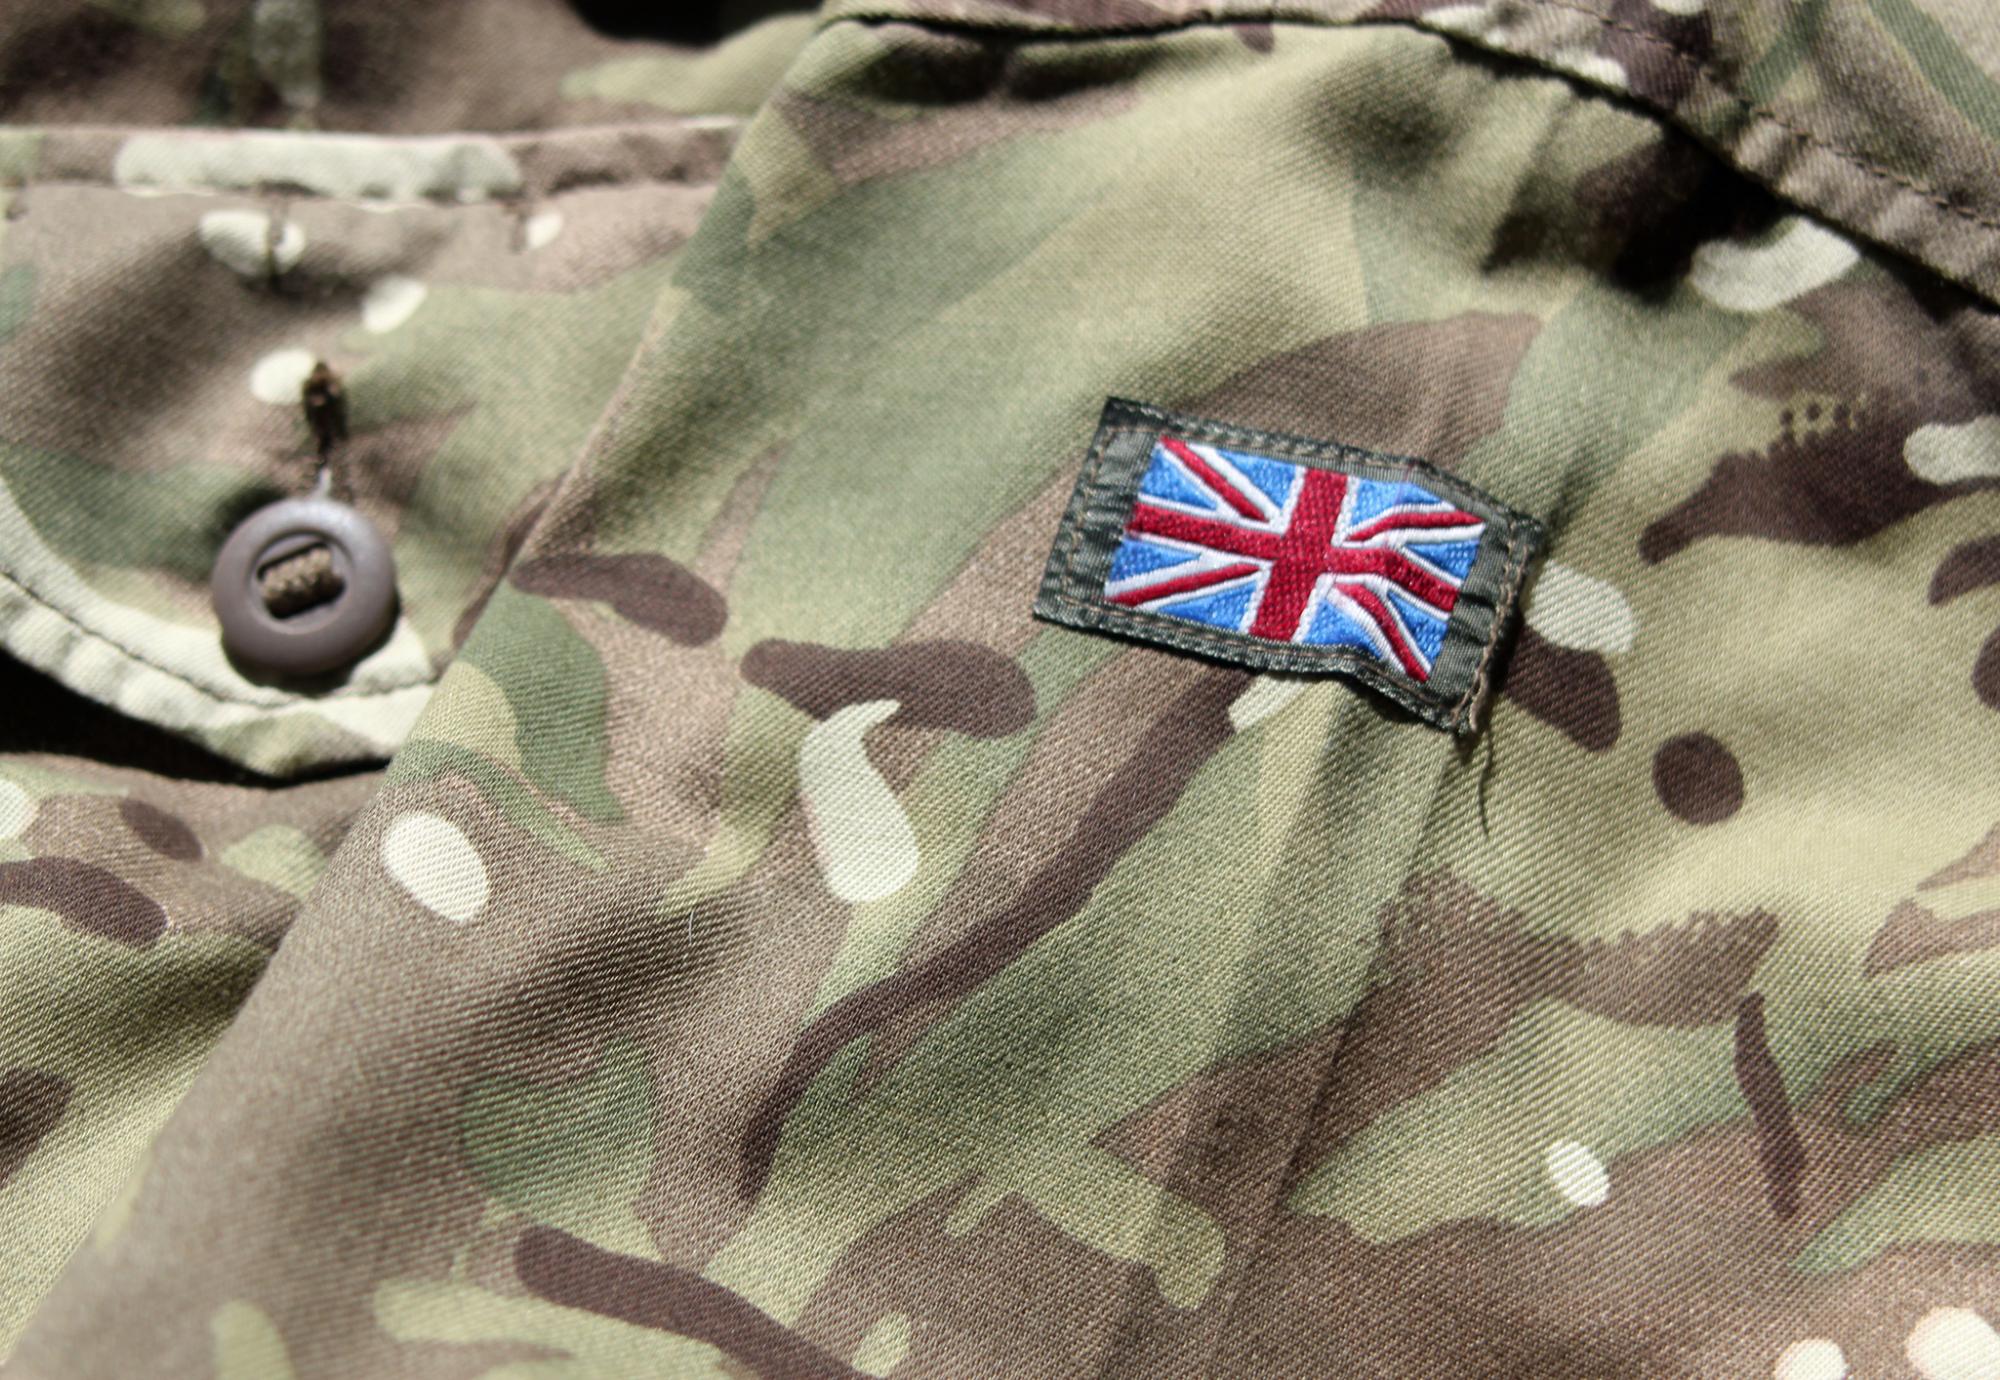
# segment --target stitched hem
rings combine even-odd
[[[194,679],[188,671],[167,666],[80,622],[75,616],[52,603],[9,574],[0,571],[0,593],[10,592],[60,621],[78,637],[90,641],[217,704],[263,711],[282,712],[331,701],[355,702],[392,695],[418,687],[436,684],[438,672],[367,686],[344,687],[313,695],[273,691],[270,698],[230,694]]]
[[[279,192],[292,201],[453,210],[532,202],[578,189],[638,189],[655,186],[712,187],[748,120],[740,116],[703,116],[656,122],[616,124],[552,131],[495,134],[463,133],[417,136],[139,126],[28,126],[9,132],[33,148],[28,171],[0,179],[0,190],[30,190],[40,187],[96,188],[148,196],[197,195],[259,196]],[[192,177],[119,176],[120,151],[139,140],[158,148],[226,148],[253,140],[275,146],[291,142],[303,153],[315,142],[327,146],[377,149],[390,161],[433,150],[441,166],[452,166],[445,153],[485,152],[487,177],[434,182],[404,195],[341,192],[293,180],[289,175]]]
[[[1409,28],[1519,59],[1637,104],[1686,132],[1782,197],[2000,303],[2000,211],[1943,194],[1936,182],[1898,171],[1737,90],[1718,69],[1668,38],[1572,0],[1515,0],[1519,4],[1586,18],[1664,52],[1697,89],[1673,106],[1630,89],[1602,84],[1554,60],[1555,55],[1535,45],[1437,24],[1424,16],[1381,16],[1376,1],[1329,0],[1327,5],[1210,6],[1153,21],[1074,24],[1026,15],[1017,18],[988,12],[951,15],[879,5],[834,10],[819,21],[822,29],[841,23],[906,23],[931,28],[1012,35],[1029,42],[1141,37],[1206,27],[1277,23],[1326,28],[1373,26]],[[1893,198],[1884,204],[1838,183],[1841,174],[1863,178]],[[1974,254],[1935,241],[1953,231],[1980,241]],[[1800,148],[1838,165],[1833,168],[1797,167]],[[1714,130],[1716,124],[1738,127],[1727,135]],[[2000,152],[1987,142],[1981,147],[1998,160]],[[1776,142],[1794,149],[1758,147]]]

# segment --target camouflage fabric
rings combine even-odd
[[[0,636],[15,659],[0,801],[0,1376],[15,1377],[1321,1377],[2000,1377],[2000,792],[1981,752],[2000,721],[2000,39],[1979,0],[1555,0],[1186,5],[1174,0],[843,0],[702,52],[597,38],[552,3],[417,7],[123,0],[5,21],[7,215],[0,236]],[[1480,732],[1455,740],[1345,680],[1274,676],[1033,618],[1037,585],[1106,397],[1431,462],[1548,530]],[[243,681],[216,647],[202,575],[238,515],[310,477],[298,383],[322,359],[342,378],[350,423],[337,478],[395,540],[404,612],[391,641],[335,686]]]

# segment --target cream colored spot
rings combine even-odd
[[[1629,89],[1629,77],[1624,67],[1617,60],[1583,48],[1568,48],[1553,53],[1550,58],[1551,64],[1592,82],[1618,90]]]
[[[427,295],[427,285],[416,279],[399,275],[391,275],[378,280],[369,287],[362,299],[361,307],[363,324],[368,331],[379,334],[391,331],[406,322],[421,306]]]
[[[476,848],[453,823],[434,814],[413,811],[396,817],[385,833],[380,851],[385,870],[418,902],[440,916],[461,924],[478,916],[488,899],[488,876]]]
[[[523,227],[524,243],[529,250],[544,248],[559,236],[565,224],[562,212],[552,209],[535,214],[527,219]]]
[[[347,200],[412,202],[443,198],[471,202],[518,192],[523,176],[511,154],[496,140],[479,136],[447,136],[388,139],[366,135],[234,130],[221,133],[176,130],[137,135],[122,143],[112,165],[114,180],[124,188],[252,190],[274,184],[301,188],[310,193]]]
[[[1476,36],[1497,25],[1487,6],[1480,4],[1460,4],[1441,7],[1425,12],[1423,16],[1425,23],[1437,29]]]
[[[2000,1380],[2000,1336],[1980,1314],[1964,1308],[1944,1307],[1929,1312],[1915,1325],[1906,1342],[1906,1355],[1923,1380]]]
[[[899,702],[892,699],[852,705],[840,709],[808,731],[800,747],[798,768],[799,788],[810,835],[826,884],[836,897],[851,903],[877,900],[897,892],[915,876],[920,862],[918,847],[909,819],[887,783],[868,758],[862,740],[867,730],[897,712]]]
[[[2000,416],[1987,415],[1956,425],[1936,423],[1917,428],[1906,440],[1903,453],[1907,466],[1920,478],[1939,485],[2000,476]]]
[[[313,352],[298,347],[275,351],[262,357],[252,369],[249,382],[250,390],[259,400],[276,405],[299,406],[301,399],[301,389],[317,358]]]
[[[1779,306],[1841,277],[1859,260],[1859,253],[1849,241],[1809,220],[1794,217],[1774,239],[1762,245],[1744,245],[1722,239],[1703,244],[1695,252],[1689,278],[1696,291],[1716,305],[1735,312],[1758,312]]]
[[[1290,677],[1263,675],[1256,678],[1230,705],[1228,715],[1234,730],[1243,731],[1284,709],[1309,687],[1310,681]]]
[[[1651,0],[1654,7],[1662,12],[1678,16],[1687,17],[1702,13],[1706,7],[1706,0]]]
[[[1526,613],[1527,621],[1541,637],[1566,648],[1603,653],[1620,653],[1630,650],[1636,634],[1636,618],[1628,602],[1614,586],[1558,563],[1548,562],[1537,579]]]
[[[1579,1207],[1596,1207],[1608,1199],[1610,1186],[1607,1171],[1600,1159],[1585,1145],[1572,1141],[1559,1141],[1550,1145],[1545,1152],[1544,1167],[1550,1183],[1565,1200]]]
[[[36,799],[13,781],[0,777],[0,840],[19,838],[31,824],[37,811]]]
[[[1773,1370],[1773,1380],[1843,1380],[1849,1373],[1844,1352],[1834,1341],[1823,1339],[1809,1339],[1792,1344],[1779,1356]]]
[[[242,210],[224,210],[205,213],[198,222],[198,240],[210,255],[236,273],[246,277],[260,277],[270,273],[283,273],[298,264],[307,240],[302,228],[294,222],[284,221],[273,238],[272,218],[261,212]]]
[[[865,1334],[853,1357],[853,1368],[866,1375],[877,1377],[886,1377],[899,1366],[908,1354],[912,1337],[912,1326],[909,1314],[891,1313],[879,1319]]]

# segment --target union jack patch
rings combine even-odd
[[[1426,463],[1297,437],[1254,431],[1114,399],[1107,404],[1044,575],[1035,613],[1073,627],[1114,632],[1266,671],[1338,673],[1368,685],[1426,721],[1449,730],[1472,728],[1529,562],[1542,540],[1541,525]]]

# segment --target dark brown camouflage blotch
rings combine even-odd
[[[1709,734],[1697,732],[1674,737],[1661,744],[1654,755],[1652,770],[1653,782],[1658,798],[1673,815],[1691,824],[1706,825],[1724,822],[1736,814],[1744,802],[1744,783],[1740,767],[1730,749]]]
[[[1916,475],[1904,460],[1904,443],[1920,425],[1962,423],[2000,406],[2000,321],[1968,305],[1960,295],[1933,287],[1917,293],[1902,285],[1832,285],[1807,294],[1789,305],[1820,329],[1824,342],[1819,351],[1743,370],[1731,382],[1753,395],[1785,403],[1797,398],[1832,398],[1830,412],[1810,402],[1803,419],[1787,410],[1779,437],[1763,452],[1725,454],[1699,489],[1642,531],[1639,550],[1644,559],[1657,564],[1708,536],[1748,536],[1800,544],[1839,546],[1864,540],[1938,503],[2000,483],[1981,478],[1938,485]]]
[[[193,830],[180,817],[136,798],[126,797],[119,802],[119,813],[126,826],[152,851],[174,861],[190,862],[199,860],[203,853],[203,846]]]
[[[1640,536],[1639,553],[1649,564],[1664,561],[1708,536],[1745,536],[1806,545],[1839,546],[1861,541],[1930,507],[1978,487],[1991,487],[1991,480],[1942,486],[1917,477],[1902,460],[1902,444],[1914,424],[1909,415],[1870,409],[1858,417],[1844,407],[1834,414],[1831,424],[1802,438],[1788,429],[1762,454],[1732,453],[1719,458],[1706,481],[1680,505],[1647,526]]]
[[[13,1068],[0,1073],[0,1188],[4,1186],[60,1120],[73,1090],[67,1080],[51,1073],[27,1068]]]
[[[1904,900],[1893,909],[1872,940],[1862,970],[1870,977],[1955,954],[1970,953],[2000,946],[2000,909],[1986,909],[1949,921],[1914,900]]]
[[[1032,685],[1014,661],[981,644],[952,640],[905,643],[883,648],[850,650],[776,639],[755,644],[742,659],[741,672],[746,682],[772,692],[818,720],[848,705],[894,699],[901,706],[886,723],[957,731],[979,737],[1000,737],[1019,731],[1032,721],[1035,705]]]
[[[1504,694],[1533,716],[1558,729],[1578,745],[1592,751],[1606,751],[1617,743],[1622,727],[1621,708],[1615,679],[1603,655],[1562,647],[1539,636],[1531,627],[1521,626],[1500,686]]]
[[[2000,874],[2000,825],[1996,825],[1985,834],[1980,841],[1964,854],[1920,883],[1919,890],[1931,890],[1952,885],[1956,883]]]
[[[1773,1212],[1782,1219],[1795,1215],[1799,1206],[1799,1183],[1806,1169],[1806,1152],[1797,1131],[1782,1073],[1767,1039],[1763,995],[1750,992],[1739,1003],[1735,1032],[1734,1068],[1740,1090],[1752,1113]]]
[[[1620,287],[1651,300],[1662,300],[1682,285],[1697,246],[1717,238],[1767,226],[1780,212],[1771,196],[1689,138],[1668,127],[1657,138],[1578,177],[1570,197],[1551,197],[1543,187],[1525,188],[1496,231],[1487,262],[1494,269],[1540,260],[1599,264]]]
[[[559,482],[552,478],[536,486],[518,506],[500,532],[490,539],[482,562],[479,580],[479,592],[464,609],[453,626],[452,643],[454,650],[463,646],[480,616],[536,526]]]
[[[838,1000],[814,1019],[798,1037],[773,1088],[761,1101],[742,1142],[739,1193],[745,1201],[754,1199],[765,1183],[787,1117],[822,1070],[847,1045],[915,1007],[934,1020],[1005,968],[1042,937],[1074,915],[1116,863],[1167,814],[1200,767],[1233,732],[1227,710],[1250,680],[1246,672],[1210,670],[1194,681],[1157,717],[1147,738],[1106,779],[1077,820],[1066,847],[999,908],[946,947]],[[964,904],[948,893],[941,905]]]
[[[1872,976],[1946,956],[2000,946],[2000,910],[1984,909],[1949,921],[1915,898],[1908,898],[1896,905],[1875,935],[1864,962],[1863,973]],[[1962,856],[1922,881],[1917,889],[1920,894],[2000,874],[2000,826],[1994,827]]]
[[[954,163],[990,146],[1027,134],[1058,131],[1119,113],[1135,103],[1129,80],[1148,59],[1144,53],[1094,50],[1071,59],[1060,47],[1023,48],[1020,44],[961,34],[888,30],[881,36],[890,56],[876,69],[876,84],[868,94],[888,112],[881,115],[849,100],[830,101],[796,90],[780,91],[771,107],[793,125],[839,184],[852,185]]]
[[[1943,604],[1964,594],[2000,583],[2000,534],[1963,543],[1949,551],[1934,573],[1928,596],[1933,605]]]
[[[1472,312],[1438,322],[1389,323],[1343,332],[1251,366],[1186,405],[1193,411],[1266,429],[1327,438],[1393,455],[1418,457],[1448,469],[1503,421],[1514,372],[1541,325],[1533,316]],[[1449,380],[1448,386],[1412,388],[1412,379]]]
[[[1683,15],[1674,14],[1649,0],[1614,0],[1606,18],[1599,51],[1619,64],[1634,95],[1665,108],[1675,108],[1692,92],[1704,64],[1713,55],[1714,47],[1710,16],[1705,12]]]
[[[1275,45],[1273,26],[1267,23],[1242,23],[1234,26],[1234,31],[1239,39],[1252,51],[1262,54],[1273,52]]]
[[[535,1227],[521,1234],[514,1256],[516,1272],[531,1293],[560,1305],[709,1343],[755,1376],[789,1380],[865,1380],[861,1373],[823,1352],[733,1292],[693,1272],[662,1263],[607,1251],[553,1227]]]
[[[512,584],[527,592],[551,598],[602,601],[635,625],[663,634],[681,645],[701,645],[720,634],[728,613],[723,596],[678,562],[658,553],[599,555],[577,553],[539,557],[525,562],[512,573]]]
[[[1990,708],[2000,709],[2000,629],[1996,629],[1983,643],[1973,666],[1972,681],[1975,692],[1983,703]]]
[[[1301,1155],[1315,1164],[1385,1111],[1427,1090],[1496,1045],[1523,1006],[1556,996],[1589,1012],[1629,1023],[1691,1028],[1728,1020],[1779,933],[1776,917],[1761,911],[1735,915],[1697,914],[1683,924],[1607,942],[1584,942],[1536,934],[1523,913],[1505,908],[1445,872],[1414,876],[1384,915],[1385,979],[1362,1001],[1345,1028],[1333,1073],[1334,1087]]]
[[[166,913],[158,903],[117,876],[97,866],[73,858],[47,857],[0,864],[0,904],[24,905],[52,911],[76,929],[136,948],[149,948],[167,927]]]

